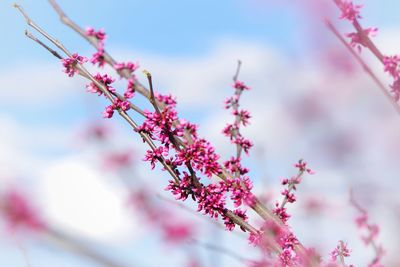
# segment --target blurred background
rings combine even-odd
[[[103,28],[107,32],[106,48],[117,60],[139,62],[138,79],[145,83],[141,70],[146,69],[152,73],[157,91],[177,96],[179,115],[199,125],[199,133],[212,142],[223,158],[228,158],[236,151],[220,131],[233,118],[223,107],[223,101],[233,93],[231,86],[238,58],[243,62],[240,78],[253,89],[243,95],[242,106],[252,112],[251,124],[243,132],[255,145],[249,156],[243,159],[255,184],[255,193],[267,200],[269,205],[280,199],[280,179],[295,174],[294,163],[301,158],[305,159],[317,174],[305,178],[298,191],[298,201],[289,208],[293,230],[305,245],[316,247],[326,259],[339,240],[347,241],[353,252],[348,262],[363,267],[373,256],[373,249],[364,247],[354,221],[357,212],[349,205],[349,189],[353,188],[356,198],[370,212],[370,219],[381,227],[380,241],[386,250],[385,261],[388,266],[399,266],[399,237],[400,202],[397,185],[400,168],[399,151],[400,117],[377,87],[324,25],[323,18],[329,16],[342,33],[352,31],[347,22],[338,20],[339,12],[330,1],[275,1],[271,0],[227,1],[101,1],[72,1],[58,0],[59,4],[71,18],[83,27]],[[206,217],[195,214],[196,207],[187,202],[183,208],[170,201],[174,198],[164,191],[169,178],[158,169],[150,172],[149,164],[142,161],[146,146],[119,118],[104,121],[101,114],[107,102],[85,91],[85,81],[79,77],[71,79],[64,74],[58,60],[24,36],[25,22],[9,0],[0,2],[0,26],[2,39],[0,57],[0,187],[2,193],[12,190],[24,195],[55,232],[45,235],[36,232],[11,229],[6,220],[2,221],[0,235],[0,266],[82,267],[100,266],[94,254],[119,262],[121,266],[195,266],[192,259],[204,266],[245,266],[247,260],[258,259],[244,236],[223,231]],[[374,40],[384,54],[393,55],[400,52],[400,21],[398,15],[400,2],[394,0],[362,1],[363,27],[375,26],[380,29]],[[89,57],[95,51],[87,42],[59,22],[57,15],[45,0],[18,1],[35,21],[64,44],[68,49]],[[188,243],[165,236],[154,213],[195,226]],[[390,82],[381,65],[366,50],[361,55],[386,85]],[[120,91],[125,86],[122,80],[117,80]],[[177,232],[185,233],[184,225]]]

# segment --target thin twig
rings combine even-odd
[[[62,55],[61,57],[58,52],[54,50],[45,44],[33,35],[27,30],[25,30],[25,35],[32,40],[36,42],[47,50],[56,57],[61,60],[62,59]]]

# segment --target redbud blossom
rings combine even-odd
[[[85,62],[87,62],[87,58],[84,57],[79,55],[76,53],[74,53],[70,58],[66,58],[62,59],[62,63],[64,68],[66,69],[62,70],[70,77],[73,77],[75,73],[76,73],[80,72],[76,69],[76,65],[79,64],[81,64]]]
[[[352,22],[353,23],[356,19],[360,19],[361,18],[360,14],[360,10],[362,7],[362,5],[354,5],[352,1],[339,1],[339,8],[341,9],[342,13],[340,17],[338,18],[342,19],[346,19]]]

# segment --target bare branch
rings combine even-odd
[[[52,54],[59,59],[62,59],[62,56],[59,55],[58,52],[57,52],[45,44],[33,35],[27,30],[25,30],[25,35],[32,40],[36,42],[47,50]]]

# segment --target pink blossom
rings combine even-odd
[[[338,257],[340,258],[349,257],[351,252],[351,251],[347,246],[347,244],[342,241],[339,241],[339,243],[335,249],[331,252],[331,259],[332,261],[336,261]]]
[[[171,95],[164,95],[156,93],[155,96],[155,97],[159,102],[164,103],[164,104],[169,106],[169,108],[175,108],[175,107],[177,103],[175,98]]]
[[[69,77],[73,77],[75,73],[76,73],[80,72],[76,69],[76,65],[79,64],[81,64],[85,62],[87,62],[87,58],[84,57],[77,54],[77,53],[73,53],[71,57],[67,58],[65,58],[61,60],[64,68],[66,68],[63,70]]]
[[[342,13],[340,17],[338,18],[342,19],[346,19],[354,23],[355,20],[361,18],[360,14],[360,10],[362,7],[362,5],[354,5],[352,1],[347,1],[343,0],[345,1],[339,1],[339,8],[341,9]]]
[[[112,117],[114,113],[114,105],[110,105],[108,106],[107,106],[103,112],[103,117],[106,118],[112,118]]]
[[[384,67],[384,71],[389,73],[393,78],[398,79],[400,76],[398,66],[400,62],[400,56],[396,55],[392,56],[384,56],[383,61]]]
[[[118,71],[125,70],[125,69],[132,73],[138,69],[139,68],[139,64],[137,62],[136,64],[132,62],[125,62],[121,63],[116,63],[114,66],[114,68]]]
[[[210,177],[214,174],[217,174],[221,172],[221,167],[218,163],[219,155],[216,154],[214,149],[209,142],[204,139],[195,139],[192,144],[188,145],[185,149],[183,149],[177,153],[176,158],[177,156],[177,163],[182,164],[191,163],[194,169],[199,171],[204,174],[208,177]]]
[[[4,194],[1,198],[1,202],[0,211],[3,215],[7,222],[11,230],[15,230],[18,228],[23,228],[34,231],[38,231],[42,230],[46,227],[45,224],[40,217],[29,201],[24,195],[19,192],[15,190],[10,190]]]
[[[393,94],[394,99],[395,101],[399,101],[400,99],[400,78],[396,78],[392,85],[390,85],[391,89],[391,91]]]
[[[114,93],[115,91],[115,89],[110,85],[115,81],[112,77],[107,74],[102,75],[99,73],[97,73],[94,77],[95,80],[101,83],[105,86],[107,90]],[[99,96],[103,94],[102,90],[93,82],[92,82],[88,85],[86,85],[86,87],[87,91],[91,93],[95,93],[99,95]]]
[[[226,136],[230,138],[230,140],[233,140],[234,138],[235,133],[238,131],[238,126],[234,124],[227,124],[225,128],[223,129],[222,133]]]
[[[183,172],[184,177],[182,178],[181,179],[179,184],[178,184],[174,181],[170,180],[168,186],[164,189],[170,191],[171,191],[174,196],[175,196],[177,200],[181,200],[183,201],[187,199],[189,195],[193,193],[192,190],[192,185],[191,176],[186,173],[188,172]]]
[[[250,244],[254,245],[252,246],[257,246],[261,245],[262,239],[262,232],[257,232],[255,233],[251,232],[248,239]]]
[[[168,149],[164,147],[159,147],[154,150],[148,150],[143,160],[145,161],[149,161],[151,165],[151,168],[154,169],[156,161],[160,160],[163,156],[167,156],[168,154]]]
[[[224,219],[224,223],[227,230],[232,232],[236,225],[230,218],[226,217]],[[245,221],[247,221],[248,218],[245,211],[239,209],[235,209],[237,210],[234,210],[234,214],[239,217]],[[246,231],[244,230],[246,229],[242,228],[241,227],[242,231]]]
[[[346,37],[350,38],[350,45],[353,47],[357,48],[357,49],[360,53],[363,46],[364,48],[366,45],[364,36],[371,37],[375,36],[378,30],[377,28],[371,27],[369,28],[363,29],[363,35],[359,34],[361,33],[355,32],[346,34]]]
[[[275,209],[273,209],[273,213],[277,215],[285,224],[291,216],[288,214],[285,207],[280,207],[279,203],[276,203],[275,205]]]
[[[86,35],[94,37],[98,40],[102,42],[104,42],[106,38],[105,30],[101,29],[97,31],[93,28],[91,27],[87,27],[86,30]]]
[[[115,99],[114,100],[114,109],[118,109],[119,107],[122,111],[126,111],[130,109],[130,104],[129,102],[125,100],[123,101],[117,98]]]
[[[307,167],[307,162],[306,162],[301,159],[294,165],[294,166],[299,169],[300,172],[307,172],[309,174],[315,174],[315,173],[312,169]]]
[[[249,120],[251,117],[250,113],[246,110],[235,110],[233,113],[233,115],[237,116],[239,119],[239,121],[244,125],[242,126],[247,126],[249,124]]]
[[[228,189],[231,193],[231,198],[234,203],[234,206],[237,207],[241,206],[243,203],[250,206],[254,204],[255,200],[254,196],[251,192],[252,187],[253,187],[252,183],[249,178],[249,177],[246,176],[241,179],[239,178],[231,179],[226,180],[226,185]]]
[[[224,162],[224,167],[232,173],[234,174],[237,173],[240,175],[243,175],[249,172],[249,169],[242,166],[241,163],[240,158],[231,157],[229,160]]]
[[[198,138],[197,131],[198,126],[187,121],[181,119],[179,122],[179,128],[183,131],[190,135],[192,139],[196,139]]]
[[[208,214],[212,218],[218,218],[218,215],[222,215],[225,210],[225,188],[219,184],[209,184],[209,185],[194,189],[192,190],[196,193],[196,197],[198,205],[198,212],[202,211],[204,214]]]
[[[235,95],[226,99],[224,103],[224,108],[227,109],[228,109],[234,106],[235,105],[239,104],[238,103],[239,98],[237,94],[235,94]]]
[[[279,262],[281,266],[295,266],[294,262],[293,262],[295,258],[295,252],[291,249],[283,249],[281,253],[279,255]]]
[[[105,63],[106,63],[105,58],[105,50],[103,48],[99,48],[96,53],[93,54],[91,59],[90,60],[90,61],[93,65],[98,64],[98,67],[104,67]]]
[[[127,99],[132,99],[135,94],[135,87],[136,79],[135,77],[131,77],[128,81],[128,84],[126,90],[124,94],[124,97]]]
[[[250,140],[246,139],[242,136],[237,136],[233,141],[233,143],[238,145],[241,146],[241,147],[246,154],[248,154],[250,149],[253,145],[253,144]]]
[[[91,59],[90,60],[90,61],[93,65],[98,64],[99,67],[103,67],[106,63],[105,59],[105,55],[104,44],[106,37],[104,30],[100,29],[101,30],[97,31],[90,27],[89,26],[86,30],[86,34],[89,36],[94,37],[98,40],[97,48],[97,52],[93,54]]]

